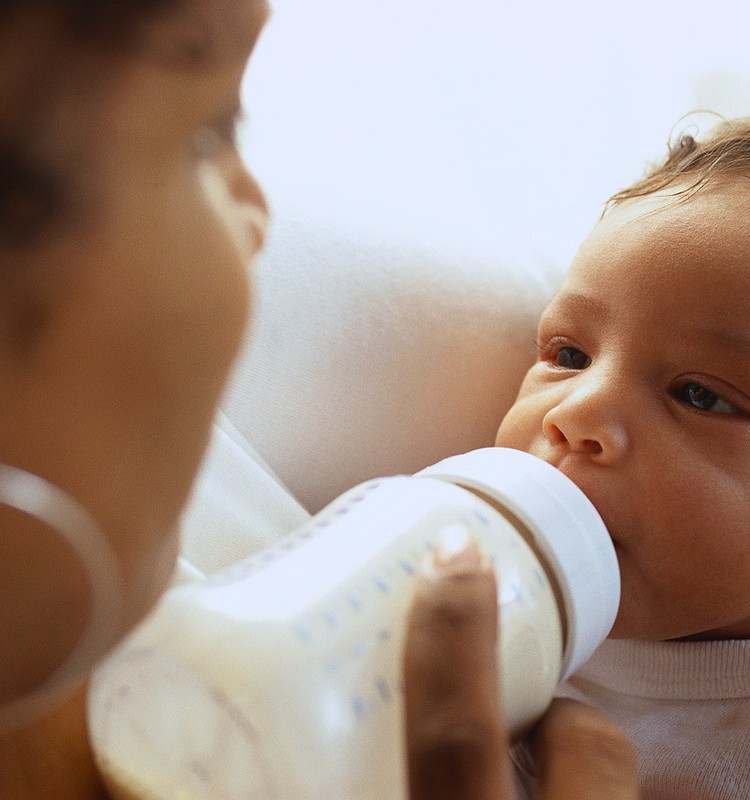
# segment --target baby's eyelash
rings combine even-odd
[[[537,336],[534,340],[535,347],[538,359],[541,359],[548,356],[550,351],[551,347],[549,339],[542,339],[541,337]]]
[[[549,337],[545,337],[543,341],[537,341],[537,363],[546,362],[559,369],[578,371],[586,369],[590,366],[592,360],[588,352],[583,350],[575,341],[560,335],[556,335]]]
[[[536,347],[537,357],[541,360],[549,358],[559,349],[567,344],[567,340],[563,340],[563,338],[558,336],[553,336],[551,337],[537,337],[535,343]]]

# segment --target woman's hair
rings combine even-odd
[[[704,186],[716,179],[750,177],[750,116],[729,120],[723,120],[704,137],[694,136],[683,131],[673,140],[669,142],[667,157],[663,162],[651,167],[645,176],[630,186],[617,192],[607,201],[604,213],[610,208],[626,200],[650,195],[675,186],[673,196],[678,199],[687,199]]]
[[[21,10],[29,10],[34,7],[54,12],[74,35],[104,39],[108,42],[121,39],[137,25],[152,16],[176,4],[181,0],[0,0],[0,25],[4,24],[12,15]]]
[[[43,123],[33,121],[38,110],[36,104],[45,104],[45,92],[38,89],[7,105],[4,116],[0,116],[0,263],[3,249],[19,250],[34,245],[39,238],[70,204],[68,194],[69,186],[60,164],[55,164],[49,153],[37,152],[28,143]],[[25,14],[37,14],[41,25],[55,26],[70,48],[93,45],[107,51],[139,48],[139,35],[152,19],[176,6],[185,5],[191,0],[0,0],[0,33],[13,30],[13,25]],[[4,86],[3,76],[0,72],[0,94],[13,89],[12,85]],[[54,75],[49,75],[48,84],[54,80]]]

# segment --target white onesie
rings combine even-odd
[[[739,800],[750,797],[750,640],[733,640],[694,642],[652,642],[613,640],[604,643],[585,666],[562,687],[559,693],[599,708],[629,735],[637,749],[643,800]]]

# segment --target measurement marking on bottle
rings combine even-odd
[[[474,512],[474,517],[480,521],[480,522],[486,526],[488,526],[491,524],[489,519],[481,513],[477,511]]]
[[[361,641],[351,649],[351,654],[352,658],[356,659],[360,659],[367,655],[368,649],[367,645]]]
[[[355,595],[348,595],[347,600],[351,608],[357,611],[361,611],[363,607],[363,604],[360,598]]]
[[[392,698],[392,693],[388,684],[385,678],[381,676],[376,678],[375,683],[376,689],[381,699],[385,702],[389,702]]]
[[[377,576],[372,579],[374,584],[382,593],[386,594],[390,592],[390,584],[381,578]]]
[[[399,565],[406,573],[410,575],[414,575],[416,571],[415,567],[407,561],[403,559],[399,561]]]
[[[365,703],[363,699],[360,695],[354,695],[350,698],[352,709],[356,717],[361,720],[365,718],[367,714]]]

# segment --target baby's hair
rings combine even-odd
[[[649,170],[645,176],[630,186],[615,193],[606,203],[604,213],[610,208],[630,199],[647,196],[675,186],[673,196],[677,199],[687,199],[708,183],[718,178],[750,178],[750,116],[728,120],[723,120],[704,137],[695,136],[682,130],[675,138],[670,140],[666,159]]]

